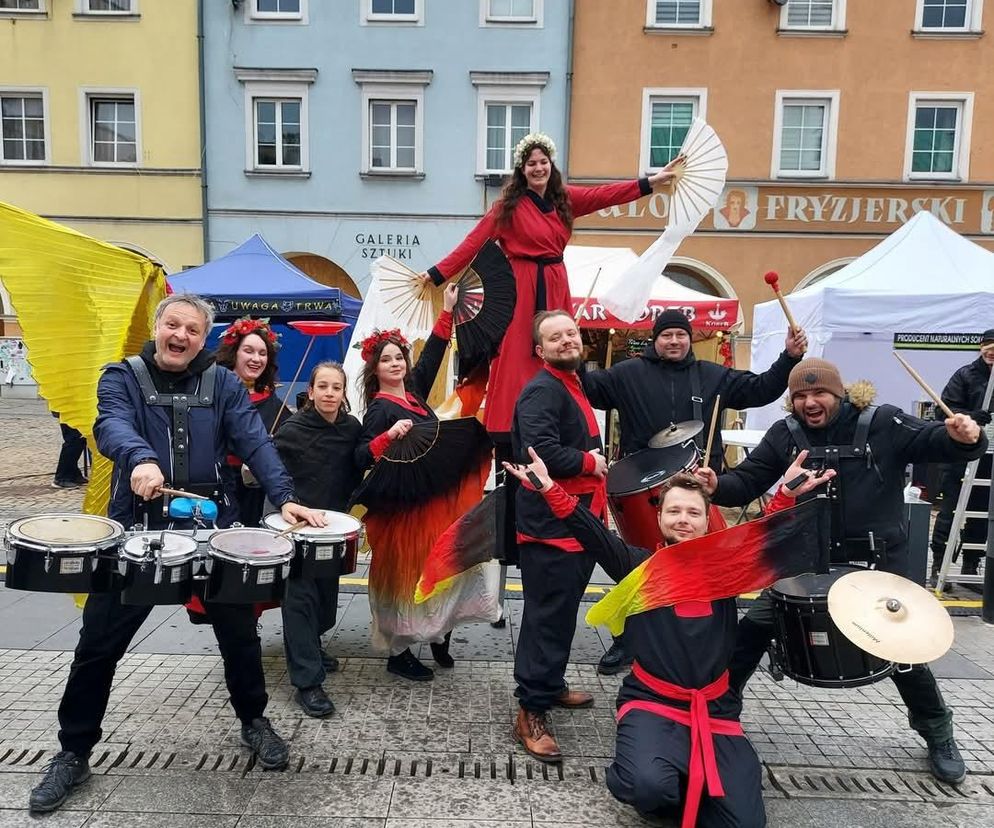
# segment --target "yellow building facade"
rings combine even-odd
[[[202,195],[197,1],[187,0],[3,0],[0,11],[0,200],[148,256],[170,272],[203,262]],[[11,334],[9,298],[0,285],[0,316],[8,317],[7,335]]]

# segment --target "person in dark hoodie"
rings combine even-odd
[[[981,337],[980,352],[977,358],[954,373],[943,390],[942,399],[954,413],[966,413],[983,428],[991,422],[990,405],[984,407],[984,398],[994,359],[994,328],[986,330]],[[933,555],[931,575],[935,580],[942,565],[946,546],[966,469],[966,463],[951,463],[944,467],[941,485],[942,503],[933,530],[931,545]],[[961,536],[964,543],[983,543],[987,532],[985,519],[972,518],[966,520]],[[962,551],[962,574],[977,574],[980,560],[984,553],[979,550],[972,549]],[[969,510],[986,512],[988,507],[988,494],[986,490],[974,490],[967,505]],[[981,460],[977,473],[978,479],[990,479],[991,457],[986,454]],[[942,417],[941,411],[937,411],[937,418]]]
[[[274,437],[275,445],[291,477],[300,500],[312,508],[345,512],[349,500],[362,478],[362,471],[355,462],[354,455],[362,430],[361,422],[349,414],[345,372],[338,362],[325,361],[318,364],[311,372],[305,405],[287,420]],[[321,649],[320,636],[334,626],[337,614],[338,577],[330,578],[298,578],[289,580],[282,606],[284,644],[290,681],[297,689],[297,700],[304,712],[313,717],[329,716],[336,709],[322,687],[327,672],[337,671],[338,660]]]
[[[760,374],[728,368],[709,361],[698,361],[691,349],[691,325],[686,315],[678,310],[664,310],[654,321],[651,341],[640,356],[625,360],[604,370],[580,372],[584,390],[593,408],[618,410],[621,438],[620,453],[624,457],[647,448],[650,438],[673,423],[691,420],[710,422],[716,399],[720,394],[720,408],[740,410],[774,402],[786,389],[789,372],[802,357],[807,347],[807,340],[803,330],[788,329],[784,351],[767,371]],[[621,638],[617,638],[598,664],[598,672],[609,675],[618,673],[632,662]],[[719,425],[713,440],[710,462],[711,468],[722,469],[723,448]],[[702,432],[696,439],[703,452],[706,435]]]

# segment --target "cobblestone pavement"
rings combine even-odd
[[[28,791],[56,747],[57,709],[79,627],[79,613],[68,596],[0,590],[0,826],[203,826],[339,828],[467,828],[471,826],[620,826],[648,824],[612,799],[604,787],[604,768],[613,755],[615,678],[600,677],[593,668],[607,641],[579,622],[568,675],[571,685],[594,693],[596,705],[588,711],[553,711],[552,723],[567,759],[561,770],[534,764],[509,737],[514,711],[512,663],[521,608],[520,600],[506,601],[508,624],[503,630],[480,624],[458,629],[452,638],[456,669],[438,672],[435,682],[416,686],[390,675],[368,647],[369,614],[359,572],[350,592],[340,594],[339,623],[325,642],[343,665],[325,684],[338,710],[327,720],[307,719],[295,705],[283,662],[278,611],[264,614],[261,625],[272,721],[291,743],[293,761],[285,773],[265,773],[254,767],[237,736],[237,726],[227,702],[222,669],[209,628],[191,626],[180,607],[156,607],[119,666],[102,741],[93,755],[95,777],[57,813],[36,821],[23,811]],[[743,723],[765,767],[764,787],[771,826],[994,825],[994,633],[976,617],[957,618],[954,650],[933,666],[955,715],[958,740],[972,774],[959,789],[935,784],[926,771],[922,741],[907,726],[906,715],[891,681],[853,690],[816,690],[758,673],[748,688]],[[0,479],[33,473],[45,476],[0,484],[0,520],[18,514],[78,509],[81,493],[48,488],[59,437],[52,419],[27,403],[16,414],[0,404]],[[15,448],[36,440],[37,452]],[[11,449],[10,425],[21,434]]]

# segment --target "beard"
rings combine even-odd
[[[576,371],[579,367],[582,361],[582,355],[578,354],[570,357],[554,357],[546,356],[545,362],[552,367],[564,371]]]

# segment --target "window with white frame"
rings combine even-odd
[[[471,83],[477,88],[478,100],[477,141],[477,175],[509,173],[513,167],[512,157],[514,148],[521,139],[530,132],[537,130],[540,122],[539,109],[541,91],[548,82],[550,76],[548,72],[515,73],[470,72]]]
[[[353,78],[361,86],[362,116],[362,175],[397,175],[418,176],[423,173],[423,145],[424,89],[432,78],[432,70],[353,70]]]
[[[711,26],[711,14],[712,0],[648,0],[646,22],[647,28],[704,28]]]
[[[828,178],[834,177],[836,136],[838,119],[838,92],[787,92],[777,91],[774,131],[774,154],[772,167],[773,177]]]
[[[125,14],[129,15],[133,14],[137,11],[136,6],[137,0],[82,0],[82,8],[79,10],[84,13],[106,15]]]
[[[305,174],[309,171],[308,113],[308,89],[317,77],[317,69],[258,69],[235,67],[235,76],[244,86],[246,145],[246,174]]]
[[[916,31],[941,33],[946,32],[958,33],[969,32],[979,32],[982,14],[982,0],[916,0]]]
[[[840,30],[844,28],[846,0],[788,0],[787,4],[781,11],[780,28],[784,30],[818,31],[823,30]]]
[[[33,12],[45,11],[44,0],[0,0],[0,12],[28,12],[35,11]]]
[[[26,92],[0,89],[0,162],[13,164],[24,163],[43,163],[47,161],[45,108],[43,95],[39,92]]]
[[[249,0],[249,19],[265,21],[302,21],[305,17],[307,0]]]
[[[963,93],[953,96],[944,93],[941,97],[928,93],[911,93],[909,107],[908,130],[905,172],[907,179],[951,179],[966,180],[968,176],[969,148],[973,98],[972,93]]]
[[[88,96],[89,132],[89,162],[95,165],[133,165],[138,163],[138,128],[136,98],[133,94],[108,94],[96,93]]]
[[[423,16],[423,0],[361,0],[361,23],[397,23],[416,24],[421,23]]]
[[[643,89],[643,100],[640,160],[640,169],[644,171],[657,170],[669,163],[678,153],[694,119],[705,115],[706,89]]]
[[[513,167],[512,153],[518,142],[532,131],[532,105],[528,103],[509,103],[492,101],[486,103],[485,154],[484,172],[509,172]]]
[[[298,98],[254,98],[255,140],[254,167],[258,169],[274,168],[278,169],[287,168],[295,170],[301,170],[302,131],[301,126],[302,99]]]
[[[486,19],[490,21],[513,22],[532,22],[536,20],[536,7],[542,0],[483,0],[486,6]]]

